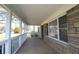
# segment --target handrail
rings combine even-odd
[[[11,42],[11,49],[12,47],[11,52],[12,50],[13,49],[14,49],[12,53],[16,53],[18,50],[22,45],[26,39],[26,34],[28,33],[23,33],[25,34],[18,35],[10,38]],[[0,46],[3,46],[5,43],[6,45],[7,39],[0,41]],[[24,35],[25,35],[25,36],[24,37]],[[17,42],[18,42],[19,43],[17,43]],[[18,44],[18,47],[17,45]],[[17,46],[17,47],[16,48],[16,46]],[[3,50],[2,49],[2,51],[3,51]],[[15,50],[15,51],[14,52],[14,50]]]
[[[11,37],[12,44],[11,42],[12,46],[11,46],[13,50],[12,49],[12,54],[17,52],[20,47],[21,47],[25,40],[26,39],[24,35],[26,35],[26,33],[23,34],[12,38]],[[24,38],[23,39],[23,37],[24,37]]]
[[[4,43],[8,40],[7,39],[3,39],[5,40],[0,41],[0,45],[6,44]]]
[[[2,39],[4,40],[0,41],[0,45],[5,44],[5,41],[6,43],[7,39]],[[24,34],[20,34],[16,36],[12,37],[11,38],[11,39],[14,38],[21,36],[25,34],[28,34],[26,33],[22,33]]]

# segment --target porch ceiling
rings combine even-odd
[[[62,4],[7,4],[6,6],[9,8],[20,17],[23,19],[21,20],[24,20],[27,24],[32,25],[41,25],[42,21],[43,22],[49,17],[61,8],[65,6]]]

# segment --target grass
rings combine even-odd
[[[0,34],[0,40],[4,39],[5,38],[5,34]]]

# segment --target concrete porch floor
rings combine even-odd
[[[40,40],[40,39],[36,37],[31,37],[33,38],[28,38],[26,41],[16,54],[56,54],[56,52],[49,46],[42,40]]]

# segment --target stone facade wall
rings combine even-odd
[[[79,5],[76,6],[68,11],[67,13],[67,17],[68,27],[68,39],[69,43],[68,41],[69,45],[69,48],[72,53],[79,53]]]
[[[62,53],[73,54],[78,54],[79,52],[79,5],[76,6],[68,11],[67,14],[67,30],[68,42],[66,43],[61,42],[63,41],[57,40],[56,40],[47,36],[44,38],[44,41],[55,50],[59,53],[64,54]]]
[[[53,49],[58,53],[65,54],[70,53],[69,49],[69,45],[65,43],[59,41],[51,38],[47,36],[47,37],[44,38],[44,41]]]

